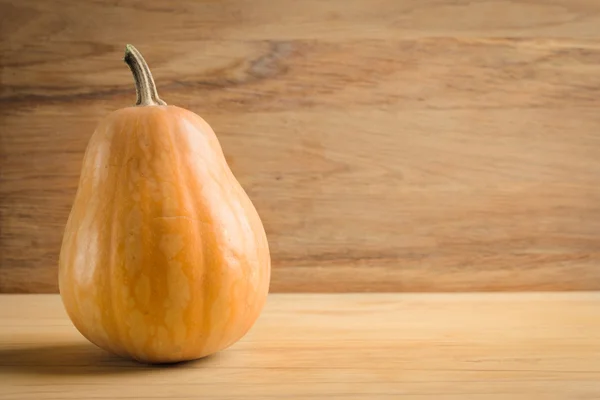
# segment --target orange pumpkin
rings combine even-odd
[[[200,358],[227,348],[245,335],[257,320],[268,294],[271,268],[268,243],[261,219],[247,195],[230,170],[213,130],[201,117],[188,110],[168,105],[158,97],[152,76],[141,54],[129,44],[126,48],[125,60],[133,72],[137,93],[137,105],[112,112],[99,125],[92,136],[85,152],[78,189],[66,226],[59,259],[59,287],[64,306],[75,327],[91,342],[112,353],[150,363],[175,362]]]

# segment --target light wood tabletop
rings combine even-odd
[[[109,355],[83,339],[68,320],[58,295],[0,295],[0,399],[178,399],[191,398],[230,399],[234,398],[307,399],[329,398],[364,399],[412,398],[419,399],[600,399],[600,293],[567,293],[491,294],[271,294],[260,320],[244,339],[217,355],[193,362],[161,367],[142,365]]]

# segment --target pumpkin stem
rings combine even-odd
[[[130,68],[134,78],[135,82],[137,97],[136,105],[140,106],[163,105],[167,104],[159,98],[151,72],[141,53],[131,44],[127,44],[126,47],[124,60]]]

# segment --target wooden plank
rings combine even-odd
[[[86,49],[88,54],[97,54],[125,40],[146,46],[164,44],[179,45],[192,39],[244,40],[301,39],[343,39],[369,38],[386,39],[404,37],[443,36],[554,37],[599,38],[599,6],[596,0],[532,0],[524,1],[502,0],[491,1],[477,0],[327,0],[283,0],[275,2],[268,0],[183,0],[165,3],[159,0],[89,1],[56,0],[51,2],[39,0],[2,0],[2,38],[7,34],[15,38],[3,44],[12,50],[26,43],[28,48],[43,50],[39,54],[44,60],[51,51],[48,41],[58,44],[70,44],[71,51]]]
[[[599,138],[592,132],[571,136],[583,118],[591,125],[600,124],[596,110],[490,110],[481,118],[468,111],[415,112],[392,118],[383,113],[356,113],[353,120],[344,121],[343,113],[287,113],[239,115],[232,121],[224,114],[210,118],[225,133],[221,136],[232,166],[264,218],[274,257],[274,291],[415,290],[463,290],[592,289],[598,287],[598,244],[600,191],[596,184],[600,169],[596,151]],[[76,130],[64,136],[69,139],[47,142],[41,130],[30,144],[15,145],[12,171],[6,167],[3,183],[3,264],[17,267],[0,269],[6,286],[22,290],[55,290],[55,262],[62,230],[76,185],[81,152],[68,148],[86,144]],[[291,119],[306,127],[300,134],[281,134]],[[46,148],[33,158],[25,156],[28,148]],[[366,134],[345,139],[352,129]],[[236,132],[242,127],[251,127],[247,133]],[[446,126],[459,127],[454,131],[444,131]],[[531,127],[543,132],[531,135]],[[30,168],[30,176],[20,173]],[[543,121],[556,121],[551,127]],[[360,120],[363,125],[349,125]],[[410,127],[400,130],[395,125]]]
[[[249,193],[265,222],[273,253],[273,291],[370,291],[575,290],[600,289],[600,184],[600,150],[598,104],[600,96],[600,43],[597,39],[600,4],[592,1],[467,2],[447,1],[380,1],[376,6],[366,1],[336,2],[177,2],[176,6],[155,2],[66,2],[60,13],[50,13],[47,2],[0,2],[3,34],[0,103],[0,292],[56,292],[56,266],[62,232],[75,191],[83,152],[96,123],[111,110],[131,105],[134,97],[130,74],[121,59],[125,37],[140,47],[151,65],[163,99],[201,114],[216,130],[232,169]],[[285,6],[291,12],[275,17]]]
[[[200,393],[213,399],[243,398],[350,398],[391,399],[401,397],[411,399],[571,399],[598,398],[600,394],[600,323],[600,295],[596,293],[530,293],[524,294],[353,294],[330,295],[288,294],[271,295],[259,320],[246,337],[226,350],[206,359],[165,367],[151,367],[111,356],[86,341],[69,322],[57,295],[0,295],[0,399],[73,399],[192,398]]]
[[[204,41],[192,40],[177,46],[167,43],[140,47],[151,67],[161,94],[170,103],[193,109],[200,113],[243,113],[333,109],[347,112],[367,108],[395,114],[415,109],[450,109],[531,108],[596,107],[600,83],[597,66],[600,62],[600,40],[476,38],[418,38],[410,39],[327,41]],[[6,61],[2,69],[7,78],[0,94],[1,112],[8,115],[48,106],[52,112],[78,114],[85,110],[97,119],[115,108],[131,106],[134,93],[131,74],[122,60],[124,47],[118,42],[105,52],[79,54],[67,46],[55,48],[43,61],[36,50],[13,57],[13,63]]]

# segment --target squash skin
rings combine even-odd
[[[265,303],[269,288],[271,264],[267,237],[258,213],[228,166],[217,138],[209,125],[197,115],[180,107],[161,105],[124,108],[113,112],[101,122],[90,139],[84,158],[76,197],[66,225],[59,260],[59,289],[64,306],[75,327],[92,343],[115,354],[148,363],[167,363],[197,359],[225,349],[243,337],[255,323]]]

